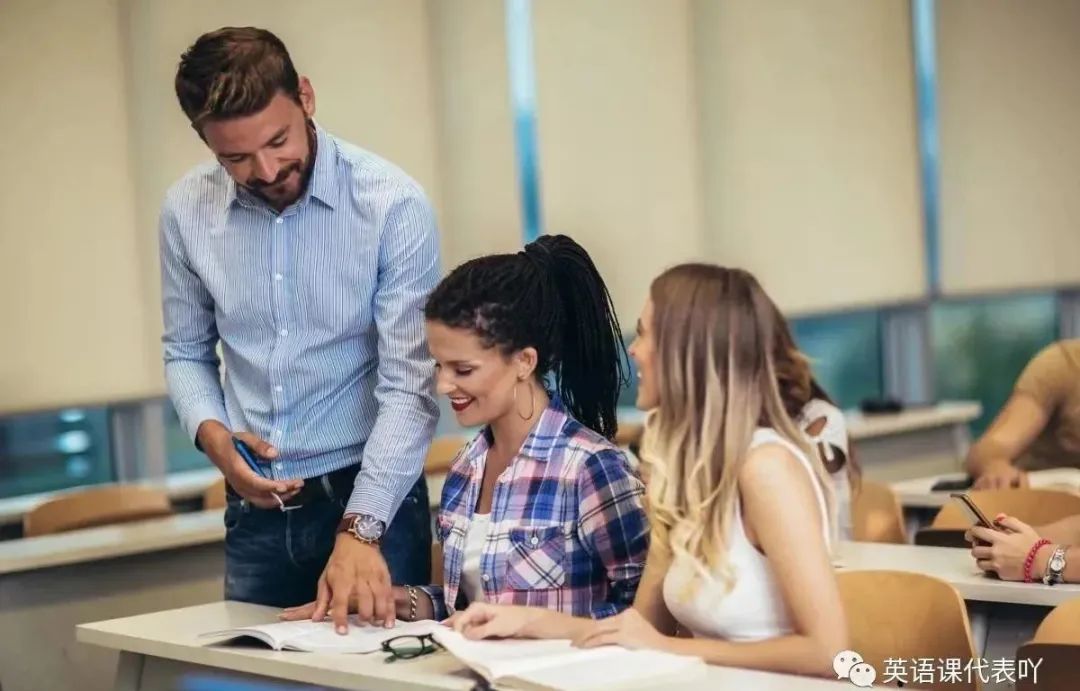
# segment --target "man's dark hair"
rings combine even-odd
[[[299,103],[299,78],[284,43],[270,31],[252,27],[225,27],[201,36],[182,54],[175,78],[175,90],[182,109],[197,131],[207,120],[221,120],[250,115],[262,111],[279,91]]]

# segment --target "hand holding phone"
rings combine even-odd
[[[958,500],[970,520],[975,525],[992,530],[1000,530],[999,526],[990,521],[968,494],[959,493],[951,493],[950,497]],[[989,544],[982,540],[975,539],[974,544],[979,545],[984,545]]]
[[[253,479],[238,477],[228,477],[230,483],[240,496],[262,509],[271,509],[275,506],[284,511],[298,509],[299,505],[290,505],[284,504],[288,499],[294,497],[303,485],[303,480],[274,480],[273,476],[267,473],[267,464],[260,462],[255,450],[238,436],[232,436],[232,446],[247,466],[258,479]],[[268,505],[268,500],[273,500]]]

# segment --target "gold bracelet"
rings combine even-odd
[[[417,606],[418,602],[417,589],[413,586],[406,586],[406,590],[410,601],[410,608],[409,621],[414,623],[417,619]]]

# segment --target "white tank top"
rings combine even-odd
[[[460,587],[468,602],[485,602],[481,575],[481,559],[489,528],[491,514],[483,514],[475,513],[467,530],[460,583]]]
[[[733,584],[732,590],[725,594],[722,581],[700,580],[692,598],[682,598],[683,587],[694,574],[694,567],[683,558],[676,558],[665,577],[663,587],[664,600],[673,617],[696,637],[715,638],[737,641],[754,641],[772,638],[792,633],[788,610],[768,559],[751,544],[745,533],[739,501],[735,501],[733,518],[729,525],[727,561]],[[770,428],[759,428],[753,435],[750,449],[769,443],[776,443],[785,447],[797,457],[811,479],[818,500],[826,545],[830,544],[828,512],[824,494],[809,460],[799,448]]]

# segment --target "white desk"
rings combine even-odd
[[[50,567],[90,562],[130,555],[222,542],[224,538],[223,510],[211,510],[111,526],[107,526],[45,536],[4,541],[0,542],[0,575]]]
[[[890,570],[925,574],[944,580],[957,589],[965,600],[1031,606],[1054,607],[1068,600],[1080,597],[1080,584],[1064,584],[1052,586],[1005,581],[986,576],[976,567],[969,551],[965,549],[872,543],[842,542],[837,547],[838,570]]]
[[[6,691],[35,691],[39,689],[78,689],[82,691],[104,691],[112,686],[116,664],[116,653],[75,644],[74,627],[79,623],[219,600],[222,595],[224,564],[222,511],[216,510],[41,537],[0,542],[0,686]]]
[[[933,485],[943,479],[956,480],[965,477],[963,472],[927,476],[893,483],[892,488],[902,506],[906,508],[939,508],[949,501],[949,491],[932,491]],[[1033,471],[1028,474],[1029,485],[1033,488],[1050,489],[1080,493],[1080,469],[1070,468]]]
[[[278,610],[233,602],[216,603],[78,626],[77,639],[81,642],[121,651],[116,690],[171,688],[185,675],[223,675],[271,684],[276,680],[333,688],[390,691],[401,689],[472,689],[475,679],[463,666],[443,651],[414,660],[385,664],[383,655],[324,655],[289,652],[209,643],[197,635],[209,631],[275,621]],[[849,683],[727,668],[709,667],[705,675],[648,686],[652,689],[753,689],[757,691],[835,691],[854,688]]]

